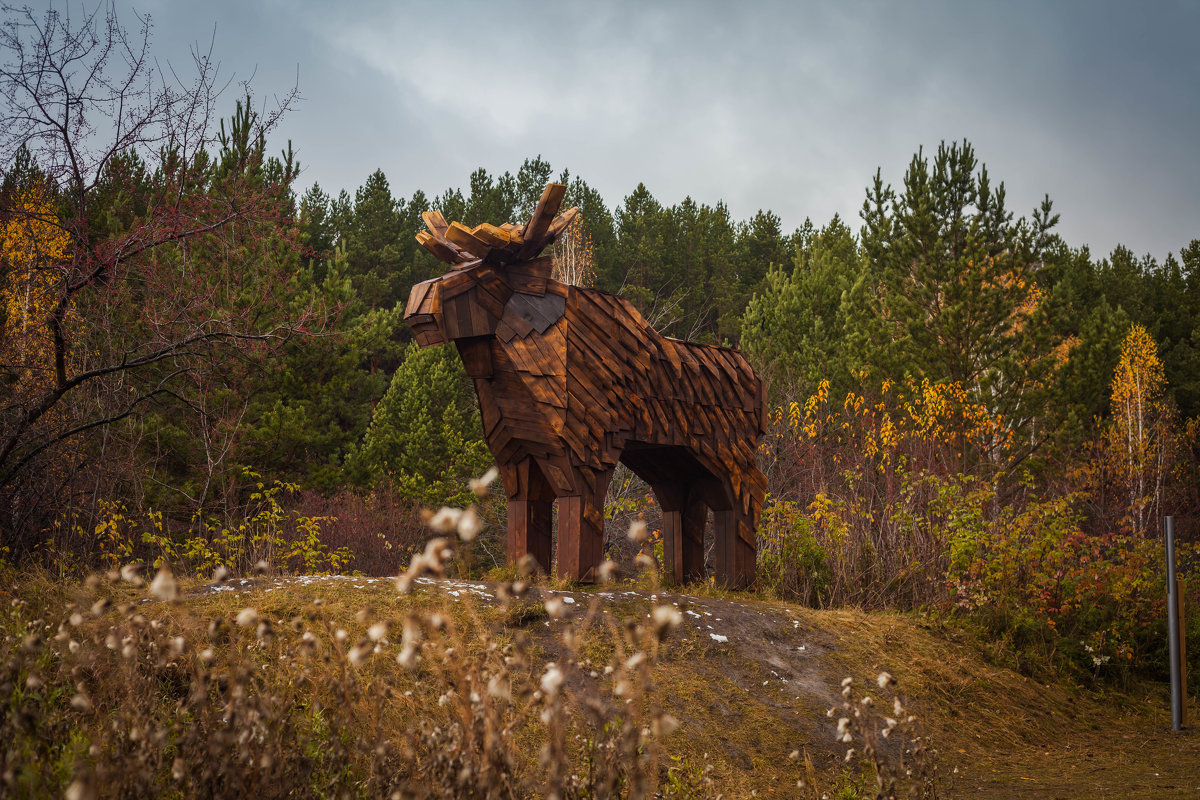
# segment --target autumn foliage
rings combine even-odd
[[[945,608],[965,612],[1004,640],[1064,653],[1085,670],[1099,674],[1162,661],[1161,624],[1165,591],[1158,520],[1165,506],[1182,515],[1194,512],[1194,458],[1180,457],[1194,424],[1181,430],[1169,406],[1155,344],[1143,327],[1133,326],[1125,338],[1112,383],[1112,416],[1069,457],[1058,480],[1040,483],[1019,469],[999,469],[1018,448],[1010,425],[956,384],[883,383],[870,399],[851,391],[839,402],[830,398],[827,381],[805,400],[775,407],[764,449],[772,488],[760,534],[760,581],[764,588],[818,606],[858,605],[870,608]],[[1200,557],[1200,548],[1186,542],[1181,548],[1185,576]],[[1186,578],[1191,603],[1200,598],[1200,583]]]

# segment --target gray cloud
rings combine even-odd
[[[540,153],[555,166],[583,176],[615,205],[641,180],[667,205],[690,195],[700,202],[726,201],[737,218],[770,207],[790,230],[808,216],[820,225],[837,212],[856,226],[864,189],[877,166],[894,185],[919,145],[931,150],[942,140],[969,139],[995,179],[1006,181],[1011,209],[1026,215],[1047,192],[1063,216],[1060,231],[1068,241],[1106,254],[1118,242],[1161,258],[1200,235],[1200,57],[1193,41],[1200,24],[1200,6],[1183,3],[845,3],[832,6],[802,3],[332,3],[246,0],[195,5],[160,0],[140,7],[154,16],[156,52],[178,62],[196,40],[207,46],[216,22],[216,49],[226,71],[253,78],[259,94],[287,91],[297,77],[305,100],[284,124],[306,168],[301,182],[354,190],[376,166],[385,170],[397,194],[464,185],[471,169],[515,170],[524,158]]]

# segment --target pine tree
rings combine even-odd
[[[451,346],[423,349],[412,343],[407,349],[386,393],[376,408],[361,446],[352,456],[351,469],[370,482],[386,478],[405,496],[431,504],[470,502],[467,480],[485,471],[493,460],[483,439],[479,415],[458,355]]]
[[[803,246],[797,250],[790,270],[775,266],[767,275],[762,290],[752,298],[746,309],[742,329],[742,345],[770,374],[772,384],[786,388],[801,396],[813,393],[821,380],[830,380],[836,397],[852,388],[851,373],[854,367],[846,340],[846,322],[843,298],[853,285],[861,269],[858,245],[849,229],[836,214],[825,229],[802,237]]]
[[[357,296],[371,308],[389,308],[405,300],[412,281],[409,239],[411,235],[401,215],[401,205],[393,197],[387,179],[381,170],[376,170],[356,192],[351,216],[344,233],[344,245],[347,271]]]
[[[864,304],[851,313],[873,328],[860,342],[880,341],[875,353],[863,355],[888,377],[956,383],[966,388],[972,398],[1003,418],[1027,450],[1040,444],[1032,433],[1034,420],[1045,411],[1058,361],[1053,333],[1041,308],[1042,297],[1034,277],[1042,264],[1042,252],[1058,219],[1047,198],[1029,221],[1016,220],[1006,208],[1004,185],[993,188],[986,167],[979,168],[971,145],[966,142],[940,146],[932,164],[920,150],[910,162],[900,194],[883,185],[878,172],[864,204],[861,240],[871,273],[851,294],[852,301]]]

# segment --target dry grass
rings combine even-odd
[[[1129,797],[1192,797],[1200,783],[1200,746],[1194,733],[1171,738],[1164,714],[1127,695],[1096,695],[1062,682],[1042,682],[989,661],[987,649],[958,629],[915,615],[810,610],[726,592],[666,594],[649,579],[587,590],[527,580],[514,572],[497,585],[413,581],[411,594],[400,594],[391,580],[262,576],[220,585],[184,579],[173,601],[115,575],[80,585],[10,572],[3,575],[0,763],[5,796],[132,796],[629,797],[872,797],[882,788],[902,796],[940,787],[941,796],[1007,797],[1018,784],[1030,797],[1089,797],[1109,788],[1130,786]],[[838,720],[862,709],[861,694],[842,697],[842,677],[867,686],[884,670],[897,677],[915,721],[905,741],[920,735],[936,770],[907,775],[917,757],[880,739],[892,698],[872,690],[878,715],[867,715],[851,743],[836,741]]]

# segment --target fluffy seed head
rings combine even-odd
[[[559,597],[550,597],[545,602],[545,608],[548,615],[553,619],[561,619],[565,614],[565,604]]]
[[[460,519],[463,513],[462,509],[455,508],[447,506],[443,506],[428,520],[428,526],[438,533],[447,534],[453,533],[457,527]]]
[[[547,666],[546,671],[542,677],[540,683],[542,691],[549,697],[556,696],[565,681],[565,677],[556,664],[552,663]]]
[[[640,520],[635,520],[630,526],[627,532],[627,536],[630,541],[639,545],[645,542],[649,536],[649,532],[648,527],[644,521]]]
[[[435,537],[427,542],[424,553],[427,564],[427,570],[441,576],[444,562],[453,556],[453,550],[445,538]]]
[[[137,586],[141,586],[143,582],[141,575],[144,565],[138,562],[134,562],[123,566],[120,571],[120,576],[123,581]]]
[[[525,578],[530,577],[536,574],[538,570],[538,563],[535,557],[531,553],[527,553],[519,559],[517,564],[518,574]]]
[[[459,536],[462,541],[467,542],[473,541],[483,529],[483,522],[478,513],[474,505],[472,505],[465,510],[458,519],[457,526],[457,531]]]
[[[651,616],[656,636],[661,639],[669,632],[677,628],[682,623],[682,614],[674,605],[664,604],[654,608]]]
[[[164,602],[170,602],[176,599],[178,592],[178,585],[170,569],[165,564],[158,572],[155,577],[150,586],[150,590],[153,595]]]
[[[679,728],[680,723],[672,715],[664,713],[654,721],[652,729],[655,737],[659,738],[668,736]]]
[[[469,480],[468,484],[470,489],[476,496],[485,497],[488,493],[491,485],[499,476],[499,471],[496,466],[492,466],[483,475],[478,478]]]
[[[419,659],[419,654],[417,646],[413,644],[405,644],[397,656],[397,663],[406,669],[414,669]]]
[[[495,675],[490,678],[488,685],[488,694],[494,698],[502,700],[509,700],[511,696],[511,692],[509,683],[505,678],[500,675]]]
[[[350,649],[347,655],[350,664],[355,667],[361,666],[367,659],[370,654],[372,649],[370,645],[366,643],[362,643]]]

